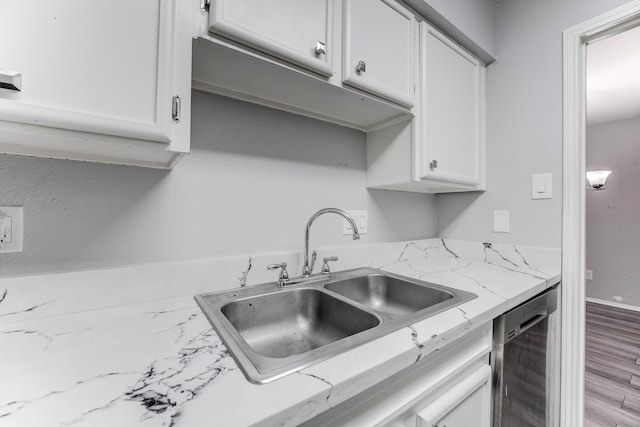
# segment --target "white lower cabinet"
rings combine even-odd
[[[417,427],[490,427],[491,387],[491,370],[489,366],[482,366],[431,402],[423,408],[417,410]]]
[[[489,363],[489,356],[492,346],[492,325],[489,323],[457,340],[394,376],[348,400],[302,425],[306,427],[333,426],[353,427],[372,426],[415,427],[489,427],[491,420],[491,369]]]

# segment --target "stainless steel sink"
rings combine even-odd
[[[318,282],[281,287],[276,282],[231,290],[197,295],[195,299],[249,381],[260,384],[271,381],[331,357],[406,326],[477,297],[473,294],[369,268],[362,268],[320,276]]]
[[[223,306],[221,312],[250,347],[260,355],[273,358],[282,358],[301,354],[377,326],[381,322],[376,316],[316,289],[301,288],[234,301]]]
[[[380,313],[391,315],[404,315],[417,312],[454,298],[454,294],[448,290],[431,286],[425,286],[424,282],[419,283],[402,279],[386,274],[369,274],[364,276],[335,282],[325,285],[326,289],[358,302]]]

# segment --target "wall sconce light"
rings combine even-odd
[[[586,173],[589,184],[587,188],[591,190],[603,190],[605,189],[604,185],[607,178],[611,173],[611,171],[600,170],[596,171],[589,171]]]

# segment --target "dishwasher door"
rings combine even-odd
[[[554,425],[552,410],[554,390],[554,372],[555,360],[554,351],[548,350],[555,347],[555,327],[550,334],[550,321],[557,307],[557,288],[553,288],[535,297],[501,316],[494,321],[494,341],[492,357],[493,379],[493,427],[538,427]]]

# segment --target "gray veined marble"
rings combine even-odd
[[[192,299],[197,293],[273,281],[273,274],[265,269],[268,264],[284,261],[299,270],[299,252],[275,253],[116,269],[0,279],[0,426],[101,426],[124,425],[159,426],[201,426],[204,419],[212,425],[236,426],[259,425],[297,425],[416,363],[449,343],[485,324],[496,316],[559,281],[560,251],[495,244],[489,251],[479,242],[432,239],[419,241],[319,249],[319,256],[339,255],[335,271],[368,266],[478,294],[478,298],[370,342],[350,351],[263,386],[248,383]]]

